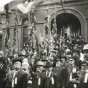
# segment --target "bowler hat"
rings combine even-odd
[[[48,68],[52,67],[53,65],[49,62],[47,62],[45,67]]]
[[[75,59],[73,57],[69,57],[69,61],[73,61]]]
[[[2,63],[5,64],[5,60],[4,59],[0,57],[0,61],[4,62]]]
[[[19,62],[22,64],[22,60],[17,58],[15,60],[14,58],[12,62],[13,64],[18,61]]]
[[[60,59],[64,58],[66,61],[67,57],[65,55],[63,56],[61,56]]]
[[[78,54],[79,50],[72,50],[72,52],[77,52]]]
[[[86,61],[84,61],[81,63],[83,67],[84,66],[86,65]]]
[[[47,62],[48,61],[47,58],[44,58],[40,61],[46,61]]]
[[[73,53],[71,52],[67,52],[66,55],[71,55]]]
[[[53,49],[51,50],[49,51],[55,53],[57,52]]]
[[[56,62],[60,61],[60,58],[58,58],[57,57]]]

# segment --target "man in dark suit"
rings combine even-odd
[[[85,69],[85,74],[81,75],[79,79],[79,83],[78,88],[88,88],[88,65]]]
[[[18,59],[15,59],[13,60],[14,70],[8,73],[7,78],[9,82],[10,84],[11,82],[11,86],[8,88],[27,88],[27,74],[23,71],[21,69],[22,60]]]
[[[70,56],[69,61],[68,74],[68,88],[74,88],[75,85],[77,87],[78,74],[78,69],[79,71],[78,67],[75,66],[74,62],[75,62],[72,56],[71,58]]]
[[[58,76],[58,88],[67,88],[67,84],[68,74],[67,68],[66,65],[67,67],[66,62],[66,55],[65,57],[64,55],[60,57],[60,67],[58,67],[57,78]],[[59,60],[57,60],[57,63],[55,64],[57,64]],[[58,63],[58,65],[59,65],[59,64]]]
[[[46,65],[46,70],[45,75],[46,75],[45,88],[58,88],[58,80],[57,75],[54,71],[53,73],[52,67],[53,68],[52,66],[54,65],[49,62],[47,62]]]
[[[71,51],[73,52],[73,57],[75,61],[75,65],[79,68],[79,57],[80,59],[79,54],[79,50],[75,50]]]
[[[32,76],[32,88],[46,88],[44,87],[45,85],[45,74],[43,73],[44,67],[44,63],[42,61],[38,61],[37,63],[36,61],[36,72],[34,73],[33,71]]]

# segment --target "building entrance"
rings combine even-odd
[[[59,15],[57,15],[56,20],[57,29],[57,33],[58,35],[62,35],[63,37],[68,38],[71,36],[76,36],[74,37],[82,35],[81,34],[81,25],[79,20],[75,15],[68,13],[63,13]],[[52,22],[52,24],[54,20],[53,18]],[[51,26],[51,28],[52,28],[52,27]]]

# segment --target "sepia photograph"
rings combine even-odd
[[[12,1],[0,7],[0,88],[88,88],[88,0],[12,0]]]

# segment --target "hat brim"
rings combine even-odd
[[[18,62],[22,63],[22,60],[20,59],[14,59],[12,62],[13,64],[18,61]]]
[[[43,65],[36,65],[36,67],[41,66],[42,67],[46,67]]]
[[[62,60],[56,60],[56,62],[60,61]]]
[[[60,57],[60,59],[64,58],[66,60],[68,58],[64,57]]]
[[[40,60],[43,61],[49,61],[47,60]]]
[[[45,68],[47,68],[54,67],[52,65],[50,66],[45,66]]]

